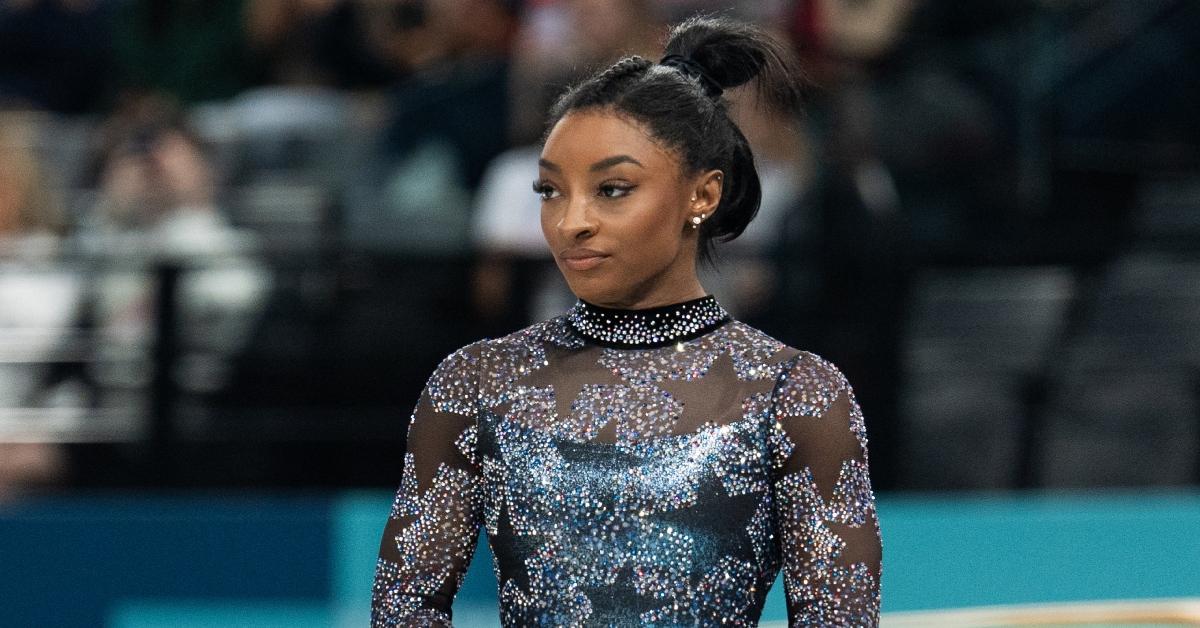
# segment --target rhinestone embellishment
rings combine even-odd
[[[717,301],[712,294],[687,301],[658,307],[639,309],[622,309],[603,307],[579,299],[568,313],[567,319],[579,334],[601,346],[620,348],[645,348],[660,347],[698,337],[720,327],[731,319],[730,315]]]

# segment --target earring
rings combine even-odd
[[[691,219],[692,224],[691,227],[695,230],[702,221],[706,214],[702,214],[699,216],[693,216]]]

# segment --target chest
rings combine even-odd
[[[767,495],[772,472],[766,408],[759,408],[739,415],[725,423],[708,422],[693,432],[646,435],[650,419],[639,418],[639,414],[656,415],[650,404],[631,404],[611,412],[629,423],[617,432],[620,440],[584,439],[584,434],[595,437],[601,432],[582,419],[573,423],[568,418],[546,424],[540,416],[531,421],[518,404],[506,414],[483,411],[478,427],[477,451],[485,480],[486,522],[490,531],[498,530],[500,517],[505,514],[516,534],[540,534],[606,520],[619,527],[630,528],[637,519],[690,517],[697,522],[696,512],[713,512],[734,515],[730,510],[754,510],[756,497]],[[629,436],[638,429],[644,438],[634,439]],[[619,424],[622,419],[613,416],[610,420]]]

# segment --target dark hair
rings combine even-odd
[[[789,50],[755,26],[723,17],[695,16],[672,27],[665,50],[668,66],[637,56],[626,57],[567,90],[551,109],[546,133],[568,112],[588,108],[610,108],[643,124],[654,138],[679,152],[686,172],[717,169],[724,173],[721,199],[713,215],[701,223],[697,253],[703,262],[712,262],[714,238],[725,243],[741,234],[758,211],[761,198],[760,184],[749,142],[730,117],[721,90],[756,81],[758,104],[789,113],[800,110],[802,76]]]

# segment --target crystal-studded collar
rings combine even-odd
[[[601,346],[616,348],[656,348],[696,338],[716,329],[731,320],[729,313],[719,304],[712,294],[686,301],[657,307],[638,309],[622,309],[603,307],[579,299],[567,314],[568,319],[574,329],[587,339]]]

